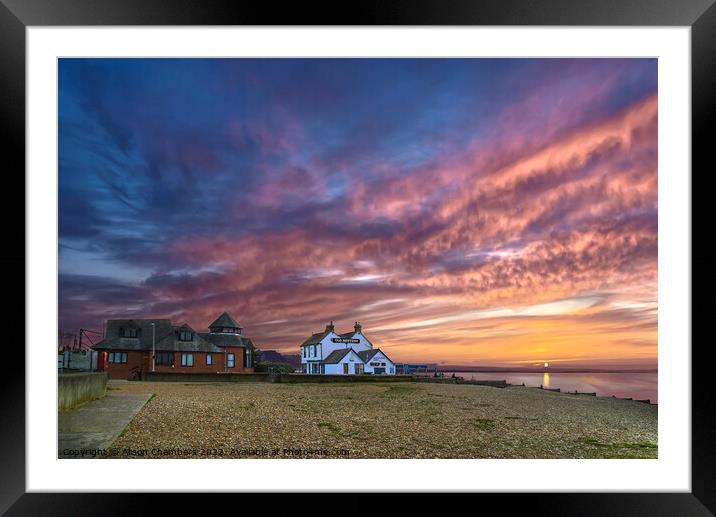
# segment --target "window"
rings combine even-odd
[[[392,366],[389,370],[390,374],[394,374],[395,372],[393,367]]]
[[[108,358],[108,363],[127,363],[127,353],[125,352],[110,352]]]
[[[311,356],[315,356],[316,354],[316,347],[315,345],[311,345]]]
[[[305,358],[307,355],[307,347],[303,346],[305,347],[302,347],[303,351],[303,357]]]
[[[207,353],[206,356],[206,365],[208,366],[212,365],[212,357],[211,353]]]
[[[122,327],[124,328],[120,328],[120,336],[130,338],[137,338],[138,336],[138,329],[136,328],[126,328]]]
[[[302,366],[302,373],[307,373],[307,363],[303,363]]]
[[[191,353],[183,353],[182,355],[182,359],[181,366],[184,367],[192,367],[194,363],[193,360],[193,354]]]
[[[227,366],[230,368],[234,368],[235,366],[235,358],[233,353],[228,353],[227,356]]]
[[[245,349],[244,352],[244,367],[251,367],[251,353],[250,349]]]
[[[191,331],[185,330],[181,330],[179,333],[179,340],[182,341],[192,341],[193,339],[193,334]]]
[[[174,352],[157,352],[155,355],[155,365],[174,366]]]
[[[343,366],[343,372],[344,374],[348,374],[349,372],[349,365],[346,363],[344,363]]]

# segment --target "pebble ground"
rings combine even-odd
[[[120,392],[151,393],[156,394],[134,418],[113,445],[113,457],[186,457],[237,458],[247,457],[314,458],[318,457],[369,458],[657,458],[657,406],[610,398],[563,394],[523,387],[495,388],[482,386],[416,383],[359,384],[355,383],[291,384],[247,383],[131,383],[111,385],[110,389]]]

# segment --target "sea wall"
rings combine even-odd
[[[275,373],[211,374],[175,372],[141,372],[140,380],[144,381],[167,382],[252,382],[297,383],[365,383],[378,382],[382,383],[403,382],[437,383],[442,384],[466,384],[488,386],[500,388],[505,388],[508,384],[503,380],[466,380],[460,377],[455,378],[449,377],[434,377],[399,375],[335,375],[327,374],[317,375],[297,373]]]
[[[324,374],[320,375],[298,374],[278,374],[274,376],[273,382],[290,383],[320,383],[343,382],[363,383],[378,382],[409,382],[413,380],[410,376],[388,375],[336,375]]]
[[[408,382],[412,380],[410,376],[378,375],[320,375],[275,373],[211,374],[172,372],[142,372],[139,380],[144,381],[167,382],[264,382],[291,383],[319,383],[342,382]]]
[[[95,372],[93,373],[63,373],[58,375],[58,409],[63,410],[71,409],[91,400],[98,399],[104,397],[106,393],[107,379],[107,374],[103,372]]]
[[[466,380],[462,377],[412,377],[413,382],[433,383],[444,384],[463,384],[487,386],[501,388],[506,388],[508,385],[505,380]]]
[[[140,372],[140,380],[144,381],[165,382],[270,382],[269,373],[195,373],[173,372]]]

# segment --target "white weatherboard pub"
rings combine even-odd
[[[303,373],[317,374],[358,375],[362,374],[395,375],[396,371],[394,363],[379,349],[374,347],[362,332],[362,326],[356,321],[353,332],[337,334],[332,321],[323,331],[312,335],[300,345],[300,350],[302,369]]]

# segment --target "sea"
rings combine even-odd
[[[571,391],[590,393],[596,392],[598,396],[615,396],[621,398],[648,399],[653,403],[658,403],[657,373],[624,373],[620,372],[598,373],[587,372],[581,373],[541,372],[527,373],[513,372],[469,372],[449,371],[444,373],[446,378],[453,374],[467,379],[488,380],[504,380],[510,384],[538,387],[541,385],[546,388],[560,388],[561,392]]]

